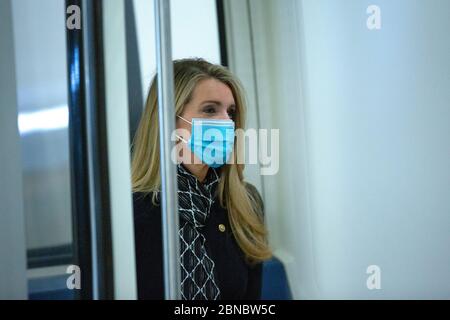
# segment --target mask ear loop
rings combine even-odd
[[[187,120],[184,118],[178,115],[177,117],[178,117],[188,123],[192,125],[192,122]]]
[[[187,141],[182,137],[178,135],[175,136],[183,142],[187,144]]]
[[[187,141],[182,137],[178,135],[175,136],[182,141],[187,144]],[[189,121],[182,117],[178,115],[177,117],[178,117],[188,123],[192,125],[192,122]]]

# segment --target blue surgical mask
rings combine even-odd
[[[188,141],[178,136],[182,141],[186,143],[193,153],[204,163],[213,168],[217,168],[225,164],[229,161],[234,145],[234,134],[235,126],[232,120],[209,119],[199,118],[193,118],[191,122],[180,116],[177,117],[191,124],[191,136]]]

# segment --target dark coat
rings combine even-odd
[[[215,263],[217,277],[216,281],[221,291],[220,299],[228,300],[237,299],[260,299],[262,276],[262,264],[250,265],[245,261],[243,252],[238,245],[232,232],[229,220],[227,210],[221,207],[217,198],[211,208],[211,213],[205,225],[201,230],[206,240],[206,250]],[[133,193],[136,255],[138,299],[164,299],[162,250],[161,208],[152,204],[152,196],[139,193]],[[220,223],[226,227],[224,232],[219,230]]]

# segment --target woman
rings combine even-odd
[[[181,299],[260,299],[262,262],[272,256],[267,243],[267,234],[263,221],[263,206],[261,198],[253,186],[244,182],[243,173],[244,166],[235,162],[238,145],[234,143],[234,129],[244,128],[245,109],[243,91],[237,79],[224,67],[212,64],[200,59],[182,59],[174,62],[175,92],[178,162],[177,167],[180,225]],[[161,208],[159,204],[160,180],[159,145],[156,76],[152,83],[144,112],[133,142],[132,171],[138,289],[138,298],[143,299],[164,299],[162,256]],[[206,127],[221,130],[226,128],[232,132],[231,136],[226,134],[221,143],[204,147],[210,141],[200,134],[193,133]],[[208,148],[214,148],[220,158],[205,155]]]

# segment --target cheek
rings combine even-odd
[[[176,121],[176,133],[179,137],[180,136],[186,140],[187,140],[190,138],[191,132],[191,125],[180,119]]]
[[[188,123],[180,119],[179,118],[176,122],[176,129],[188,130],[190,133],[191,127],[192,126]]]

